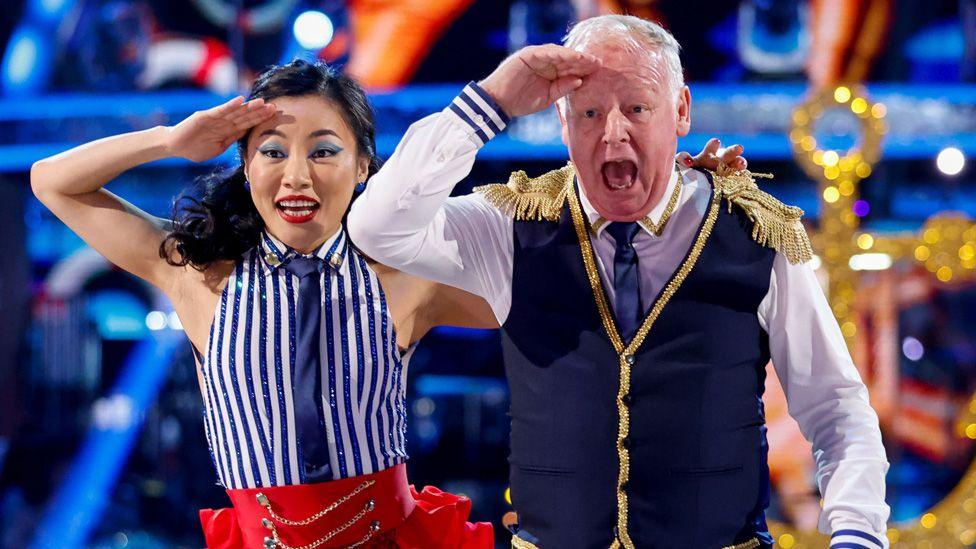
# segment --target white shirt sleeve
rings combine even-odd
[[[424,118],[410,126],[391,157],[369,181],[363,194],[354,203],[346,222],[351,239],[362,251],[375,260],[413,275],[457,287],[486,299],[500,324],[504,322],[511,307],[511,280],[513,264],[513,230],[511,217],[503,214],[478,194],[449,198],[454,187],[470,173],[478,151],[489,139],[502,131],[507,123],[505,115],[477,85],[472,83],[443,111]]]
[[[843,337],[813,270],[809,264],[792,264],[779,252],[774,261],[769,290],[759,308],[759,321],[768,334],[772,361],[783,387],[791,416],[797,421],[804,436],[812,443],[817,469],[817,482],[824,501],[819,524],[820,532],[832,535],[831,546],[855,547],[869,549],[887,549],[886,524],[890,511],[885,502],[885,475],[889,466],[882,442],[877,415],[869,403],[868,392],[851,358]]]

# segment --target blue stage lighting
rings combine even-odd
[[[38,91],[47,81],[46,75],[49,71],[49,49],[39,32],[33,29],[23,27],[15,31],[9,42],[3,59],[2,70],[2,86],[4,94],[10,96],[25,95]]]
[[[112,289],[99,291],[88,298],[88,314],[95,323],[102,339],[109,340],[134,340],[143,337],[146,333],[146,327],[147,307],[142,301],[130,292]]]
[[[25,19],[30,22],[43,24],[56,23],[60,22],[65,16],[68,11],[76,5],[76,0],[32,0],[27,3],[25,13]]]
[[[174,330],[156,331],[139,343],[126,360],[115,386],[105,398],[99,400],[93,408],[93,421],[82,447],[49,504],[47,510],[35,532],[35,538],[29,546],[33,549],[79,549],[87,546],[86,540],[99,523],[100,517],[109,502],[112,491],[138,437],[144,415],[163,385],[177,349],[187,341],[182,332]]]

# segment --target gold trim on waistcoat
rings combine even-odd
[[[754,173],[747,170],[737,172],[725,169],[712,173],[715,191],[728,201],[728,211],[731,212],[733,205],[743,210],[753,224],[752,239],[760,245],[773,249],[782,254],[793,264],[804,263],[813,258],[813,251],[809,238],[801,221],[804,212],[801,208],[785,204],[759,188],[755,180],[756,177],[771,178],[771,174]]]
[[[629,479],[630,461],[629,450],[623,446],[630,429],[629,408],[623,403],[630,390],[631,367],[635,360],[634,356],[662,311],[692,270],[696,263],[717,219],[722,193],[713,188],[710,205],[695,241],[683,262],[658,297],[632,340],[626,346],[619,334],[604,291],[578,197],[575,189],[571,188],[567,193],[571,213],[580,247],[585,270],[605,329],[619,357],[620,369],[620,383],[616,402],[619,416],[618,425],[617,448],[619,467],[617,490],[618,513],[617,522],[618,537],[610,548],[635,549],[627,528],[628,520],[628,496],[624,488]],[[568,185],[572,187],[572,179],[568,178]]]
[[[795,206],[785,204],[758,187],[755,178],[772,178],[770,174],[756,173],[745,170],[736,172],[721,165],[717,172],[711,172],[714,190],[728,201],[728,208],[731,213],[733,205],[742,210],[753,224],[752,239],[760,245],[773,249],[782,254],[793,264],[803,263],[813,258],[813,251],[810,241],[802,222],[803,210]],[[492,184],[476,187],[473,191],[482,195],[493,206],[518,221],[558,221],[563,207],[572,188],[571,182],[575,174],[572,163],[563,168],[551,171],[532,179],[523,171],[513,171],[507,184]],[[659,237],[671,212],[676,204],[681,185],[680,181],[669,200],[666,212],[656,226],[646,219],[638,221]],[[594,231],[607,221],[600,219],[593,226]]]
[[[753,538],[749,540],[735,545],[723,547],[722,549],[755,549],[761,545],[758,539]]]
[[[501,211],[519,221],[558,221],[568,192],[572,187],[566,183],[573,180],[574,170],[570,164],[566,167],[548,172],[536,178],[529,178],[524,171],[513,172],[507,184],[493,184],[476,187],[473,191],[484,196],[487,201]]]
[[[534,544],[523,539],[513,535],[511,545],[513,549],[541,549]]]

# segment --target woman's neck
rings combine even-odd
[[[337,222],[322,232],[320,236],[310,243],[306,241],[302,242],[291,242],[282,238],[268,230],[269,234],[273,236],[279,241],[290,248],[302,254],[307,255],[312,254],[322,246],[326,242],[334,237],[342,227],[341,222]]]

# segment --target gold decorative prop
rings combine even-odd
[[[790,137],[796,159],[810,177],[817,180],[821,206],[820,227],[812,236],[814,248],[828,277],[828,299],[852,352],[858,325],[853,307],[861,270],[883,270],[900,261],[918,261],[943,284],[976,279],[976,225],[962,214],[942,213],[929,219],[918,233],[882,234],[861,229],[860,217],[866,214],[867,204],[859,200],[859,182],[870,176],[881,155],[881,143],[886,130],[884,104],[871,102],[861,87],[843,85],[814,95],[794,111]],[[894,548],[947,549],[968,547],[976,542],[976,464],[975,460],[950,494],[915,521],[888,525],[887,537]],[[827,109],[846,109],[859,120],[862,133],[859,141],[848,151],[825,150],[819,147],[811,129]],[[828,537],[814,531],[796,531],[790,525],[770,522],[770,528],[778,546],[787,549],[808,549],[827,547]],[[976,394],[958,419],[957,428],[960,434],[976,441],[976,398]]]

